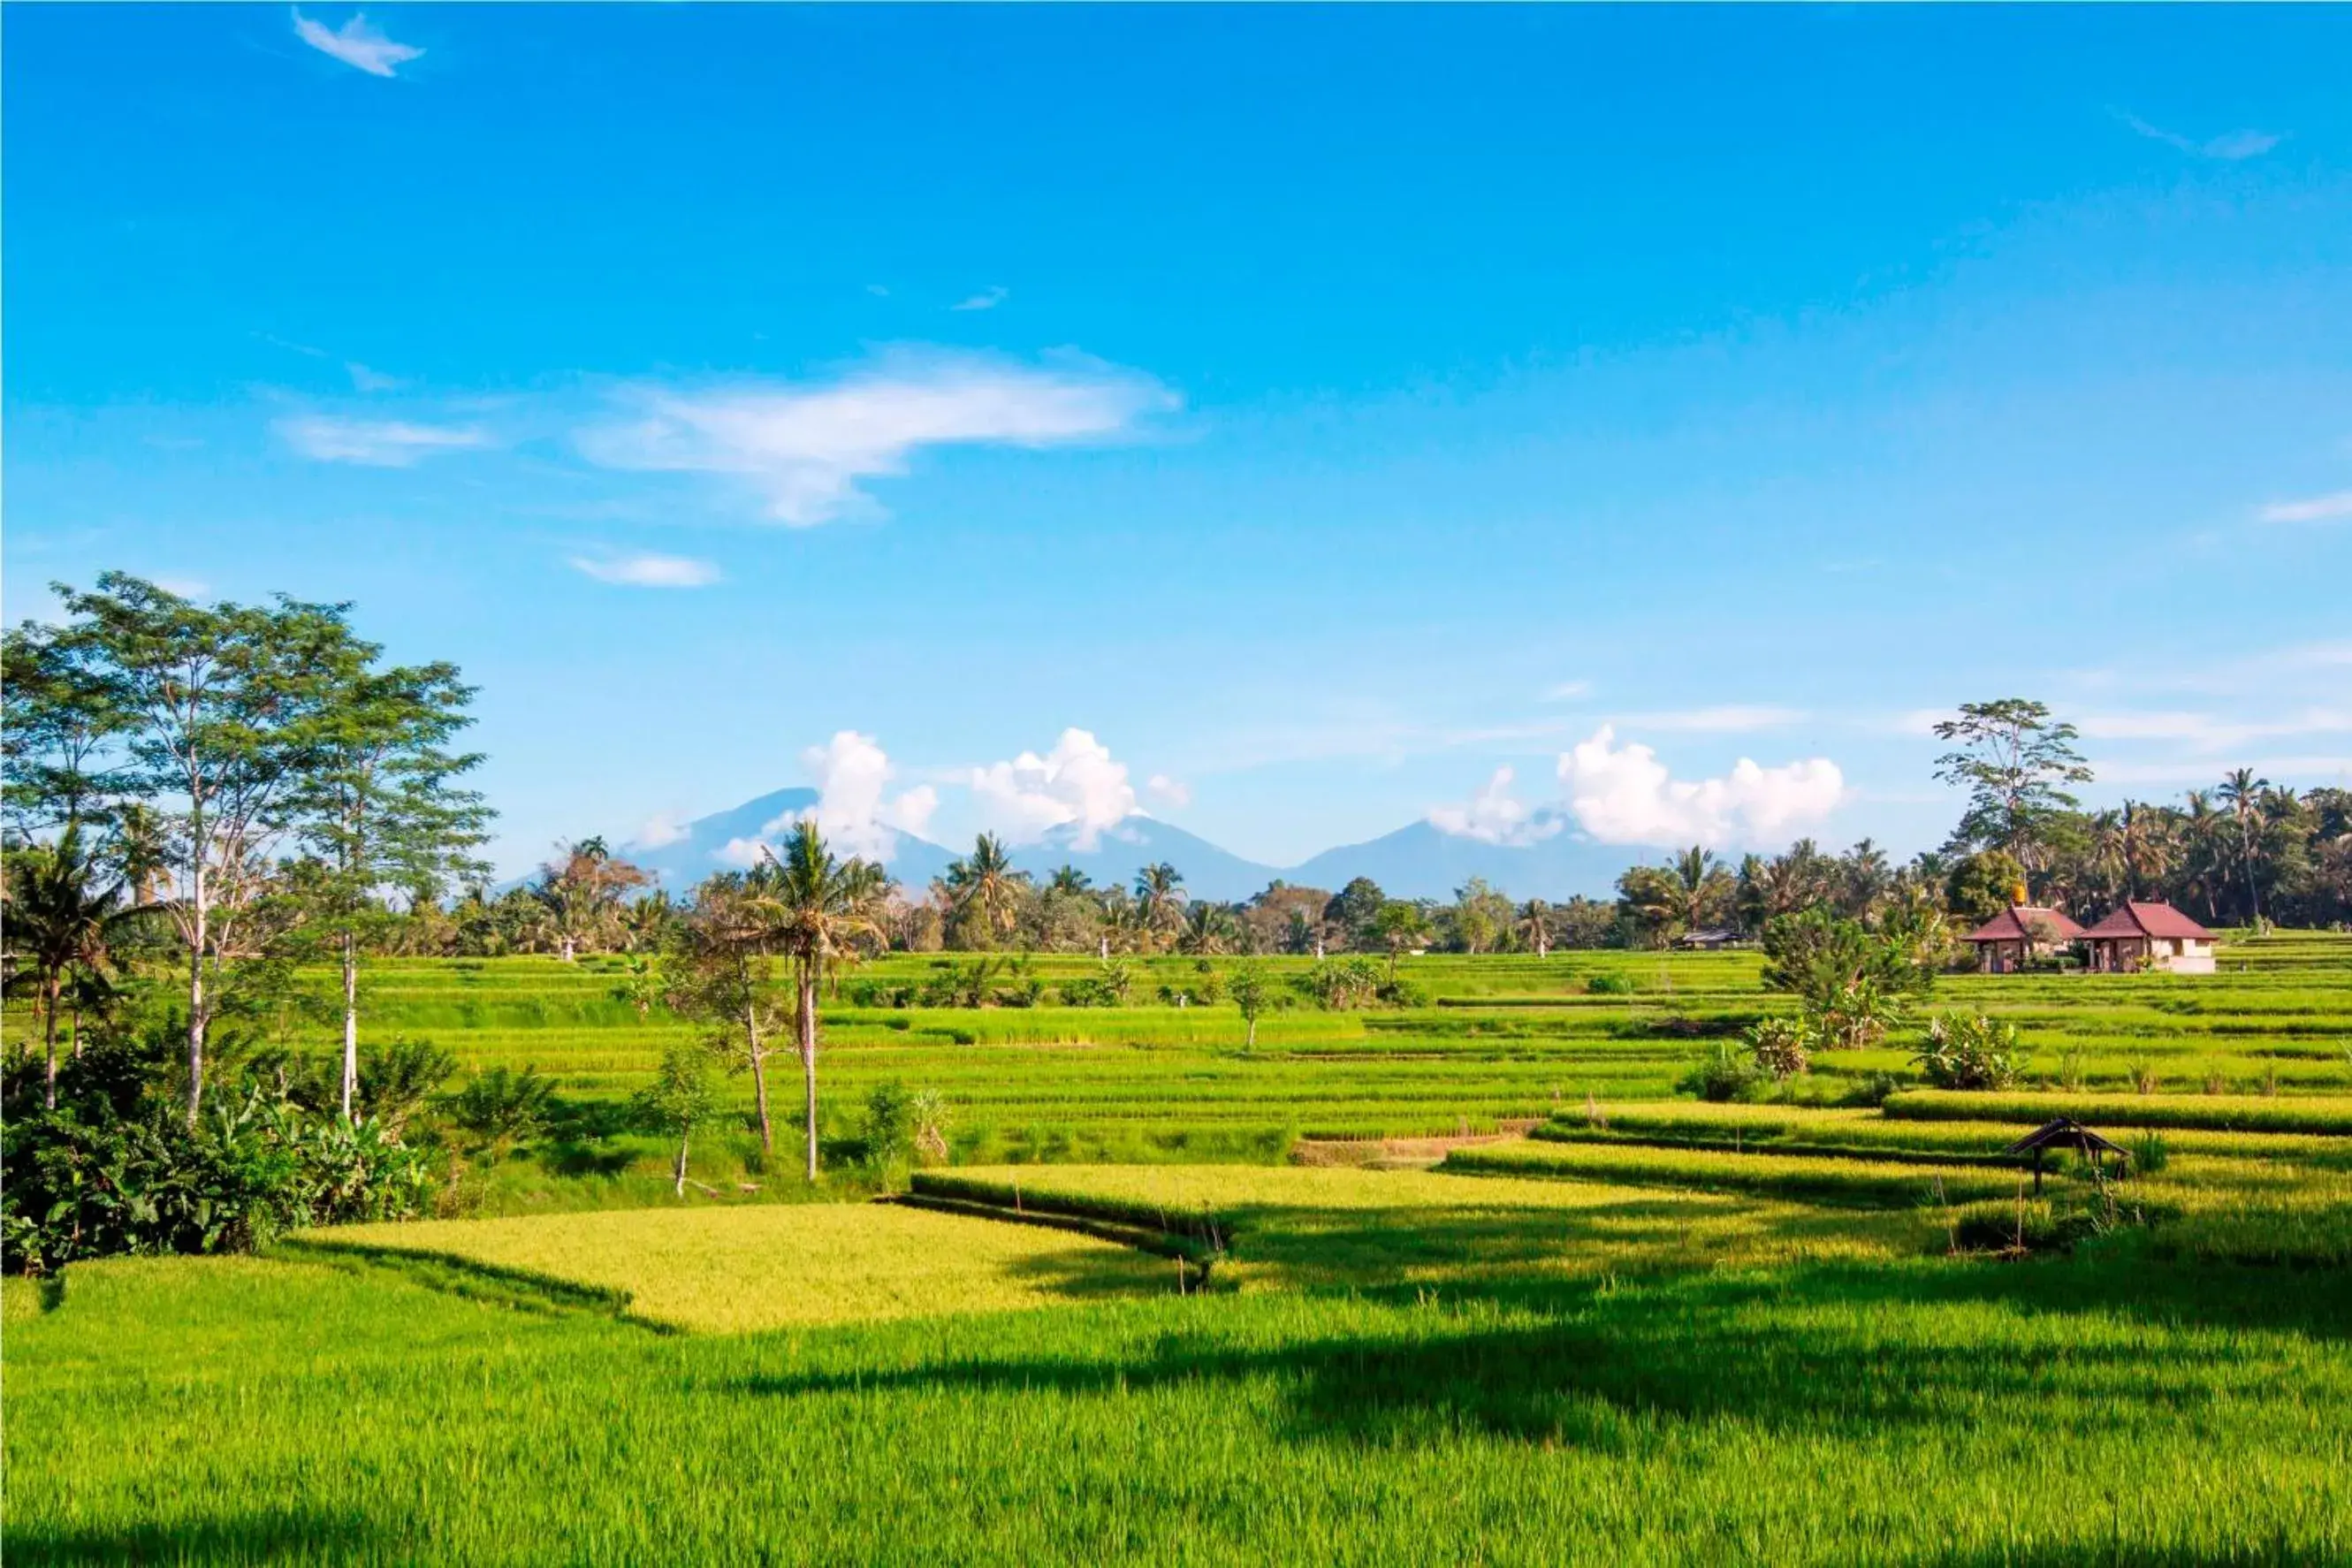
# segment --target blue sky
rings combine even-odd
[[[2341,9],[371,8],[16,6],[5,15],[5,612],[40,614],[48,582],[120,566],[215,595],[343,598],[399,658],[454,658],[481,687],[478,737],[510,870],[561,837],[684,819],[790,783],[822,783],[844,826],[886,819],[943,838],[1146,811],[1278,864],[1430,815],[1451,830],[1509,838],[1552,805],[1607,837],[1769,845],[1801,833],[1927,847],[1953,819],[1922,717],[1972,698],[2039,695],[2084,727],[2101,801],[2169,796],[2244,763],[2295,785],[2352,783],[2352,16]]]

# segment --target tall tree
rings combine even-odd
[[[369,669],[360,645],[352,645],[319,723],[316,742],[299,792],[300,836],[326,866],[318,916],[338,955],[343,1000],[341,1115],[351,1121],[359,1079],[359,968],[363,936],[385,922],[387,891],[401,889],[413,903],[432,901],[453,880],[488,871],[469,853],[483,842],[491,814],[478,794],[458,788],[455,781],[482,761],[478,754],[454,754],[444,748],[471,720],[466,710],[474,693],[450,664]]]
[[[1936,777],[1941,782],[1969,790],[1969,805],[1955,833],[1956,847],[1995,847],[2012,854],[2030,873],[2042,868],[2042,845],[2050,818],[2079,805],[2064,785],[2090,782],[2094,773],[2074,745],[2078,733],[2072,724],[2054,721],[2047,705],[2021,698],[1962,705],[1957,718],[1936,724],[1936,735],[1955,748],[1936,760]]]
[[[763,988],[771,913],[763,900],[776,889],[776,868],[765,863],[748,873],[721,873],[698,887],[690,909],[673,927],[664,963],[666,1001],[681,1016],[701,1022],[711,1031],[713,1046],[739,1060],[752,1077],[762,1153],[773,1154],[772,1112],[764,1066],[782,1020]]]
[[[789,961],[793,973],[799,1053],[803,1066],[806,1137],[806,1179],[814,1184],[818,1174],[819,1131],[817,1114],[818,988],[835,965],[856,962],[861,943],[882,940],[875,880],[856,859],[844,865],[832,857],[814,822],[803,820],[789,838],[782,858],[768,853],[772,874],[759,889],[754,904],[767,943]]]
[[[650,879],[639,867],[613,856],[601,836],[570,843],[558,842],[556,858],[546,863],[530,893],[545,911],[547,929],[565,963],[574,963],[580,948],[616,943],[621,934],[623,905],[628,894],[649,884]]]
[[[986,944],[992,945],[1013,929],[1027,878],[1013,868],[1008,847],[998,835],[981,833],[970,855],[951,861],[940,883],[950,907],[969,924],[976,922]]]
[[[375,649],[353,637],[343,605],[304,604],[280,595],[271,606],[195,604],[128,574],[108,573],[89,592],[57,585],[68,622],[52,635],[89,679],[87,699],[105,716],[114,788],[153,807],[168,845],[169,906],[185,955],[187,991],[185,1107],[191,1128],[201,1108],[208,1037],[224,964],[235,948],[236,926],[254,906],[268,876],[274,847],[297,820],[300,785],[313,766],[334,700],[335,673],[373,658]]]
[[[1141,913],[1143,928],[1155,946],[1177,930],[1182,920],[1182,908],[1187,900],[1182,876],[1171,863],[1161,862],[1139,868],[1133,883],[1134,897]]]
[[[2263,795],[2271,787],[2268,779],[2258,777],[2250,767],[2233,770],[2219,785],[2215,793],[2231,810],[2237,827],[2237,856],[2242,871],[2249,899],[2250,919],[2256,923],[2263,918],[2255,872],[2263,818]]]
[[[1534,952],[1539,959],[1548,957],[1552,937],[1553,910],[1548,902],[1540,899],[1530,899],[1518,908],[1513,928],[1514,933],[1524,947]]]

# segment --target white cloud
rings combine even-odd
[[[1156,800],[1172,809],[1181,809],[1191,805],[1193,792],[1191,785],[1164,774],[1154,774],[1147,781],[1146,791]]]
[[[1569,789],[1570,807],[1584,828],[1603,843],[1710,844],[1771,841],[1790,829],[1824,819],[1845,796],[1842,771],[1827,758],[1815,758],[1769,769],[1742,757],[1726,778],[1676,781],[1649,746],[1629,742],[1618,748],[1612,726],[1605,725],[1559,759],[1558,774]]]
[[[774,834],[802,815],[814,821],[835,853],[887,864],[896,849],[896,830],[922,837],[940,801],[936,789],[924,784],[889,797],[887,786],[897,772],[875,738],[847,730],[837,732],[827,743],[804,749],[801,759],[820,790],[815,807],[770,825],[765,832]]]
[[[772,846],[765,835],[760,838],[734,837],[714,853],[714,858],[732,868],[740,869],[748,869],[760,864]]]
[[[699,392],[638,386],[621,395],[637,416],[580,429],[577,443],[591,461],[615,468],[736,476],[763,496],[769,515],[789,525],[814,525],[872,500],[858,488],[862,479],[904,473],[912,453],[929,446],[990,444],[1037,448],[1118,436],[1147,413],[1175,407],[1174,396],[1151,377],[1074,355],[1039,367],[973,355],[905,350],[824,384],[749,384]]]
[[[2262,521],[2272,523],[2323,523],[2352,520],[2352,490],[2345,490],[2298,500],[2277,502],[2264,506],[2258,514]]]
[[[970,785],[986,825],[1017,842],[1034,842],[1050,829],[1066,825],[1074,828],[1073,846],[1081,850],[1095,849],[1103,832],[1136,811],[1136,793],[1129,781],[1129,772],[1089,731],[1070,727],[1044,757],[1025,751],[1013,760],[971,770]]]
[[[488,447],[492,441],[479,426],[433,426],[396,420],[369,421],[323,416],[302,416],[278,420],[273,427],[295,450],[314,460],[378,467],[411,468],[423,457]]]
[[[1496,845],[1525,846],[1542,841],[1562,831],[1564,824],[1557,816],[1537,814],[1508,793],[1516,773],[1510,766],[1498,766],[1487,784],[1466,803],[1432,807],[1426,820],[1444,833]]]
[[[422,57],[423,49],[396,42],[367,24],[362,15],[355,14],[339,29],[331,30],[322,24],[302,16],[298,9],[292,13],[295,35],[310,47],[366,73],[382,78],[393,78],[397,66]]]
[[[403,379],[380,373],[362,363],[354,361],[346,363],[345,367],[356,391],[363,394],[396,390],[407,384]]]
[[[649,818],[640,827],[631,842],[631,847],[643,849],[656,849],[677,842],[688,836],[688,828],[671,813],[659,813]]]
[[[2188,787],[2209,787],[2218,782],[2225,765],[2243,765],[2282,785],[2298,780],[2305,786],[2352,782],[2352,755],[2305,755],[2271,756],[2248,759],[2233,757],[2121,763],[2095,759],[2092,763],[2102,785],[2174,784]]]
[[[2284,138],[2278,134],[2250,129],[2231,131],[2201,142],[2159,127],[2126,112],[2119,117],[2137,133],[2193,156],[2228,162],[2241,161],[2261,155],[2277,146]]]
[[[717,583],[721,575],[713,563],[697,559],[646,552],[604,557],[569,556],[570,565],[598,581],[618,585],[656,588],[695,588]]]
[[[1002,304],[1009,296],[1009,290],[1002,286],[992,286],[950,307],[953,311],[977,311],[992,310]]]
[[[1543,700],[1547,701],[1572,701],[1590,696],[1593,684],[1588,679],[1580,679],[1559,682],[1543,692]]]
[[[1623,715],[1619,721],[1633,727],[1652,730],[1689,732],[1745,732],[1784,726],[1802,721],[1808,716],[1802,711],[1781,707],[1727,705],[1699,709]]]

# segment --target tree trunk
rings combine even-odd
[[[57,1017],[60,994],[59,977],[53,975],[47,980],[44,994],[44,1016],[46,1056],[45,1108],[51,1110],[56,1109],[58,1063],[57,1042]]]
[[[188,1077],[186,1094],[186,1121],[191,1132],[197,1129],[203,1089],[206,1019],[203,964],[207,929],[202,864],[199,858],[193,878],[195,891],[193,934],[190,945],[190,1009],[187,1026]]]
[[[572,935],[566,933],[561,937],[561,960],[568,964],[575,962],[576,939]]]
[[[761,1138],[764,1155],[773,1156],[773,1145],[769,1095],[764,1075],[764,1048],[758,1024],[756,1004],[747,1004],[743,1018],[747,1030],[750,1065],[755,1086],[755,1095]]]
[[[805,1146],[805,1178],[812,1185],[818,1180],[819,1145],[817,1113],[817,1071],[816,1067],[817,1026],[814,974],[804,970],[799,980],[799,1044],[804,1077]]]
[[[341,1095],[341,1115],[347,1124],[353,1121],[358,1072],[357,1046],[356,966],[355,934],[347,931],[341,938],[341,973],[344,1005],[343,1017],[343,1045]]]
[[[676,1161],[674,1192],[677,1196],[682,1198],[684,1194],[688,1165],[688,1155],[690,1138],[690,1127],[681,1130],[681,1140]]]
[[[1254,1048],[1255,1031],[1257,1021],[1255,1016],[1251,1016],[1246,1021],[1245,1048]]]
[[[2242,833],[2242,853],[2245,867],[2252,922],[2258,924],[2261,919],[2261,911],[2255,879],[2254,854],[2251,832]]]

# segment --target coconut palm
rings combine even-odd
[[[1182,889],[1182,876],[1171,864],[1163,862],[1139,868],[1132,887],[1145,931],[1154,936],[1176,927],[1181,921],[1181,907],[1188,898]]]
[[[1192,956],[1210,956],[1232,952],[1240,933],[1239,924],[1227,906],[1209,901],[1203,901],[1192,906],[1177,942],[1178,951]]]
[[[830,970],[856,961],[864,945],[882,940],[877,878],[856,859],[845,865],[832,857],[814,822],[803,820],[794,829],[781,858],[766,850],[770,869],[753,901],[766,946],[787,958],[794,977],[798,1045],[803,1068],[806,1128],[806,1180],[814,1184],[818,1169],[817,1055],[819,1039],[817,991]]]
[[[978,835],[971,855],[951,861],[940,883],[952,909],[977,921],[986,939],[993,942],[1010,931],[1016,921],[1024,876],[1013,868],[1009,848],[1002,838],[987,832]]]
[[[2236,822],[2239,857],[2249,896],[2252,921],[2260,922],[2261,908],[2255,876],[2258,836],[2263,824],[2263,795],[2271,786],[2268,779],[2257,777],[2251,767],[2233,770],[2220,784],[2215,793],[2231,811]]]
[[[1551,938],[1552,910],[1546,900],[1531,898],[1518,908],[1513,925],[1514,934],[1524,946],[1533,951],[1539,959],[1548,957]]]
[[[111,944],[145,909],[125,900],[126,879],[109,875],[97,856],[84,849],[79,825],[69,823],[53,843],[22,847],[8,856],[5,889],[9,942],[26,967],[21,980],[39,998],[43,1017],[45,1053],[45,1105],[53,1110],[56,1103],[58,1012],[68,981],[78,973],[94,973],[108,963]]]

